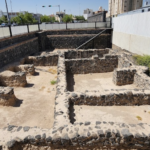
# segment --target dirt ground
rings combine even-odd
[[[14,88],[14,91],[16,96],[18,100],[15,107],[10,107],[0,106],[0,128],[6,127],[9,123],[11,125],[22,126],[28,126],[32,127],[37,126],[43,128],[50,128],[53,126],[54,116],[54,105],[56,90],[56,85],[51,85],[52,80],[56,81],[57,79],[57,67],[36,67],[36,74],[33,76],[27,76],[27,80],[28,84],[27,87],[23,88],[22,87]]]
[[[102,121],[109,122],[114,122],[130,124],[146,123],[150,124],[150,120],[148,119],[146,119],[150,117],[150,106],[146,105],[147,106],[106,106],[108,107],[102,106],[88,106],[82,105],[84,106],[79,106],[75,105],[74,107],[75,111],[74,110],[75,116],[76,117],[74,117],[76,121],[74,122],[84,122],[88,121],[93,122],[99,121],[104,122]]]
[[[114,89],[138,89],[134,84],[122,86],[117,86],[113,83],[112,79],[113,81],[113,72],[108,72],[110,73],[102,73],[86,74],[75,74],[73,78],[75,79],[73,79],[74,81],[74,85],[71,86],[75,86],[71,88],[75,90],[73,91],[77,91],[84,92],[86,90],[92,91],[96,90],[96,91],[100,90],[99,91]]]

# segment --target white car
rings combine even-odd
[[[2,27],[6,27],[9,26],[5,23],[2,23],[1,26]]]

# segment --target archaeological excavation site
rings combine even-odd
[[[136,150],[150,150],[150,84],[149,69],[144,66],[140,66],[136,64],[133,58],[133,54],[127,51],[119,49],[111,44],[111,38],[112,30],[108,29],[100,35],[98,34],[104,30],[101,29],[85,30],[61,30],[34,32],[28,34],[20,35],[5,39],[0,39],[0,132],[0,150],[7,150],[82,150],[125,150],[129,149]],[[90,40],[94,35],[95,39]]]

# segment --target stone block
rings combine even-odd
[[[13,88],[9,87],[0,87],[0,105],[7,106],[14,106],[14,105],[16,102],[17,98],[15,97]]]
[[[0,74],[0,85],[3,86],[8,86],[12,87],[10,86],[14,87],[12,86],[17,87],[25,87],[27,85],[26,74],[22,72],[19,72],[15,73],[11,71],[5,71],[1,73]]]

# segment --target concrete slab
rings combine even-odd
[[[14,89],[15,94],[18,99],[18,101],[15,107],[10,107],[0,106],[0,128],[6,127],[9,124],[19,126],[30,126],[32,127],[37,126],[43,128],[52,128],[53,124],[54,116],[54,105],[56,90],[55,91],[56,85],[51,85],[50,81],[55,80],[57,80],[57,67],[35,67],[36,69],[36,75],[34,76],[27,76],[28,86],[24,88],[19,87],[15,88]]]
[[[103,91],[107,89],[107,90],[114,89],[137,89],[139,88],[134,85],[134,84],[122,86],[116,86],[113,82],[113,72],[110,72],[106,73],[102,73],[86,74],[76,74],[73,76],[74,84],[72,89],[74,89],[74,91],[78,91],[83,92],[86,90],[92,91],[96,90]]]

